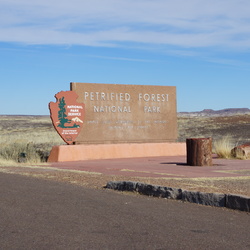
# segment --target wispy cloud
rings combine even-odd
[[[244,69],[248,71],[249,71],[250,65],[250,63],[249,62],[245,62],[243,61],[230,59],[220,58],[215,58],[217,57],[211,58],[207,57],[203,59],[205,60],[212,63],[226,65],[228,66],[239,67],[242,69]]]
[[[250,1],[246,0],[174,0],[125,0],[93,0],[89,1],[85,0],[74,0],[68,1],[60,0],[38,0],[34,1],[26,0],[1,0],[0,5],[0,41],[5,42],[17,42],[29,44],[57,44],[99,46],[120,46],[128,43],[131,45],[135,44],[173,46],[180,48],[201,48],[214,47],[226,49],[233,49],[250,50]]]
[[[155,62],[159,62],[159,60],[155,61],[157,60],[140,59],[131,58],[127,57],[117,57],[101,56],[93,55],[89,55],[89,57],[96,58],[98,58],[106,60],[111,60],[126,61],[139,62],[143,62],[147,63],[150,62],[148,63]]]

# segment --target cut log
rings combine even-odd
[[[212,160],[212,138],[188,138],[187,140],[186,138],[187,158],[187,165],[194,166],[211,166],[213,165]]]

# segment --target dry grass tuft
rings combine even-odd
[[[8,159],[8,160],[0,156],[0,166],[16,166],[18,163],[11,159]]]
[[[232,148],[234,148],[232,137],[228,136],[225,136],[220,139],[215,141],[214,144],[214,151],[218,156],[220,158],[224,158],[228,159],[233,158],[232,154],[231,153]]]

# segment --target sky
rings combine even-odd
[[[0,82],[1,86],[0,103],[0,114],[41,115],[49,115],[48,102],[56,102],[54,95],[61,91],[66,91],[70,89],[70,82],[153,85],[176,86],[177,92],[177,112],[185,112],[200,111],[204,109],[250,108],[250,0],[244,0],[96,0],[52,0],[0,0]]]

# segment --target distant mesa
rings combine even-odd
[[[74,117],[76,118],[71,119],[72,121],[77,122],[83,123],[83,121],[78,117]]]
[[[248,108],[226,108],[228,109],[217,110],[209,109],[205,109],[201,111],[191,112],[180,112],[179,111],[178,116],[224,116],[239,115],[250,114],[250,109]]]
[[[212,109],[203,109],[205,110],[199,112],[209,113],[216,112]]]
[[[236,113],[240,113],[244,114],[245,113],[249,113],[250,111],[250,109],[246,108],[229,108],[225,109],[219,110],[216,111],[212,109],[205,109],[202,111],[200,111],[200,113],[204,113],[219,114],[230,113],[234,114]]]

